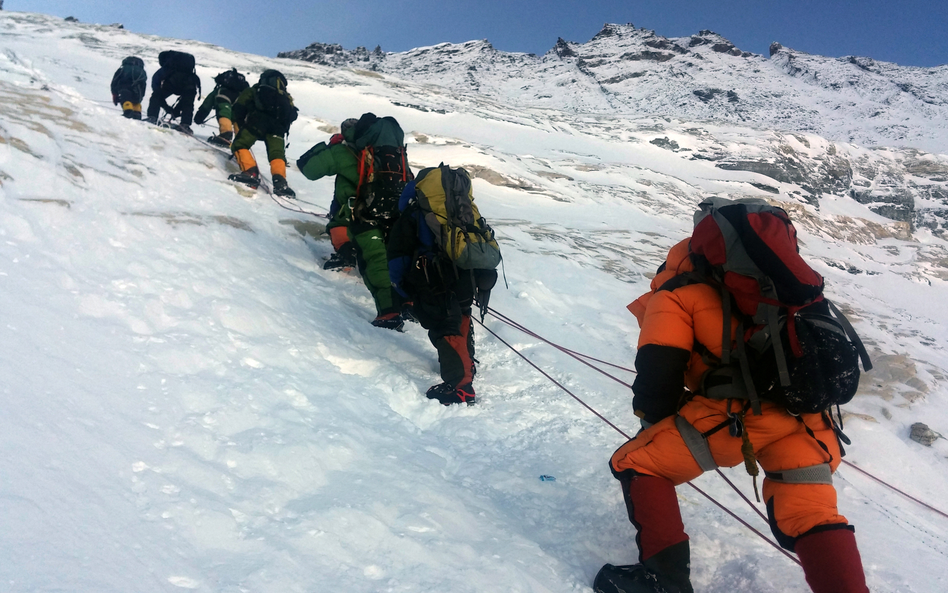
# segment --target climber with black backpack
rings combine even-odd
[[[140,57],[130,56],[123,59],[121,66],[114,74],[111,83],[112,102],[116,105],[121,104],[123,109],[123,116],[127,118],[141,120],[141,103],[145,95],[147,82],[147,75],[144,68],[144,62]]]
[[[389,273],[386,244],[390,230],[398,216],[398,202],[403,189],[414,177],[408,164],[403,131],[393,117],[380,117],[367,113],[357,120],[350,118],[341,123],[340,133],[331,137],[329,143],[319,143],[300,157],[297,164],[304,176],[314,180],[330,175],[337,176],[330,221],[327,227],[336,253],[326,264],[327,269],[342,267],[347,259],[353,257],[365,284],[373,296],[376,307],[376,315],[371,324],[382,328],[400,330],[405,325],[402,313],[405,303],[393,289]]]
[[[446,405],[475,402],[473,380],[476,369],[474,335],[471,316],[475,303],[480,309],[482,320],[486,313],[490,292],[497,280],[496,268],[502,257],[492,230],[474,203],[471,179],[466,170],[442,165],[421,170],[415,180],[406,186],[399,203],[401,214],[391,232],[388,244],[389,272],[393,286],[404,298],[412,302],[412,313],[427,331],[429,339],[437,350],[442,382],[428,389],[425,396]]]
[[[199,125],[204,123],[212,110],[215,110],[219,128],[219,133],[208,138],[208,142],[229,149],[235,135],[233,123],[232,106],[242,92],[249,88],[249,84],[243,75],[238,72],[236,68],[232,68],[217,75],[214,79],[216,86],[206,97],[195,114],[194,121]]]
[[[250,149],[257,140],[264,141],[273,181],[273,194],[288,198],[295,198],[295,193],[288,185],[286,174],[285,138],[292,123],[297,119],[298,111],[287,89],[287,79],[280,71],[269,69],[262,73],[257,83],[240,93],[232,107],[233,120],[239,131],[230,147],[242,172],[232,175],[228,179],[256,188],[260,185],[259,169]]]
[[[714,197],[700,203],[692,236],[674,246],[652,281],[651,290],[629,306],[640,325],[632,405],[644,428],[611,456],[610,469],[620,482],[630,520],[638,531],[639,565],[603,566],[593,584],[597,593],[691,593],[689,540],[682,523],[675,487],[719,466],[732,467],[743,462],[755,485],[759,465],[764,469],[763,494],[772,531],[780,546],[798,555],[810,588],[817,593],[868,593],[853,528],[838,511],[832,477],[843,455],[841,418],[834,418],[832,409],[849,402],[858,388],[860,358],[865,369],[872,368],[868,355],[851,324],[823,294],[824,279],[799,256],[796,231],[785,211],[757,198],[733,201]]]
[[[179,123],[171,125],[176,129],[187,134],[192,134],[191,126],[195,99],[200,96],[200,79],[195,71],[195,60],[192,54],[167,49],[159,54],[160,69],[152,76],[152,91],[147,112],[147,121],[156,125],[162,108],[169,114],[172,120],[180,118]],[[173,106],[169,106],[166,99],[176,94],[178,98]]]

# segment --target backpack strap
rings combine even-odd
[[[736,358],[738,359],[741,373],[740,374],[745,394],[743,398],[749,400],[752,410],[755,415],[759,415],[762,413],[760,401],[754,383],[746,353],[745,343],[743,339],[744,331],[744,322],[738,324],[738,333]],[[725,325],[729,325],[729,319],[725,319]]]
[[[866,349],[851,323],[833,303],[828,299],[824,299],[827,303],[839,322],[843,327],[850,340],[856,348],[862,362],[864,370],[867,371],[873,368],[870,358]]]

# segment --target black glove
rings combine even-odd
[[[193,119],[194,123],[200,125],[205,123],[206,119],[209,114],[209,111],[199,109],[195,114]]]

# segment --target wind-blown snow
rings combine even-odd
[[[476,97],[462,100],[433,87],[285,60],[238,54],[201,43],[164,39],[42,16],[3,12],[0,16],[0,563],[0,591],[126,592],[130,591],[267,592],[362,591],[541,592],[587,591],[601,564],[635,562],[634,532],[606,462],[623,438],[478,326],[477,406],[447,408],[423,398],[424,389],[438,381],[436,355],[420,326],[401,334],[373,328],[373,302],[358,277],[321,270],[331,248],[313,215],[285,210],[262,193],[252,194],[225,181],[234,166],[219,152],[183,135],[123,119],[109,100],[108,82],[123,56],[137,53],[153,73],[159,51],[175,47],[195,53],[203,81],[231,65],[255,76],[272,66],[285,72],[302,115],[290,134],[290,162],[347,118],[369,111],[396,116],[408,134],[410,160],[416,169],[443,161],[476,171],[476,200],[501,237],[508,288],[495,288],[491,306],[558,344],[629,367],[638,331],[624,306],[641,293],[668,248],[688,232],[692,208],[703,194],[767,196],[787,202],[798,221],[806,252],[871,349],[878,365],[848,409],[849,460],[944,509],[946,441],[927,449],[908,439],[908,426],[920,420],[946,433],[946,253],[944,240],[922,228],[913,233],[843,196],[825,196],[816,207],[798,198],[796,185],[773,182],[779,196],[753,186],[762,176],[685,159],[649,142],[658,134],[703,127],[714,137],[769,144],[768,133],[721,124],[635,120],[512,107]],[[948,589],[948,521],[844,466],[837,475],[841,511],[854,523],[872,591],[930,592]],[[800,568],[688,487],[678,488],[686,526],[692,538],[695,589],[707,592],[806,592]],[[488,326],[624,431],[636,430],[628,389],[489,316]],[[308,182],[292,166],[288,176],[304,210],[323,213],[330,203],[332,181]],[[705,475],[697,484],[767,534],[769,528],[715,475]],[[446,114],[405,106],[427,96],[452,107]],[[750,481],[739,467],[725,472],[750,496]]]

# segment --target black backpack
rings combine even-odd
[[[193,55],[188,53],[171,50],[167,50],[159,53],[159,65],[169,73],[175,73],[190,74],[195,72],[195,59]]]
[[[142,59],[135,56],[129,56],[124,59],[119,69],[114,75],[112,84],[113,88],[125,88],[135,90],[139,96],[143,96],[147,82],[147,75],[144,68],[144,63]]]
[[[695,271],[671,280],[662,290],[697,281],[709,283],[720,289],[724,314],[721,360],[711,366],[702,379],[702,394],[713,399],[743,399],[749,401],[754,412],[760,414],[760,399],[777,403],[793,414],[816,413],[850,402],[858,387],[860,357],[865,371],[873,368],[867,352],[851,324],[823,294],[823,278],[799,256],[796,232],[786,212],[757,199],[732,201],[721,198],[709,198],[700,204],[690,245],[691,257]],[[731,314],[740,319],[732,351]]]
[[[254,85],[255,91],[255,105],[257,109],[264,112],[274,121],[284,134],[288,133],[290,125],[297,119],[298,110],[293,104],[292,99],[287,90],[287,80],[283,74],[276,70],[271,69],[263,72],[258,83]]]
[[[227,89],[235,92],[238,94],[249,87],[249,84],[244,76],[238,72],[236,68],[220,73],[213,79],[217,85],[224,89]]]

